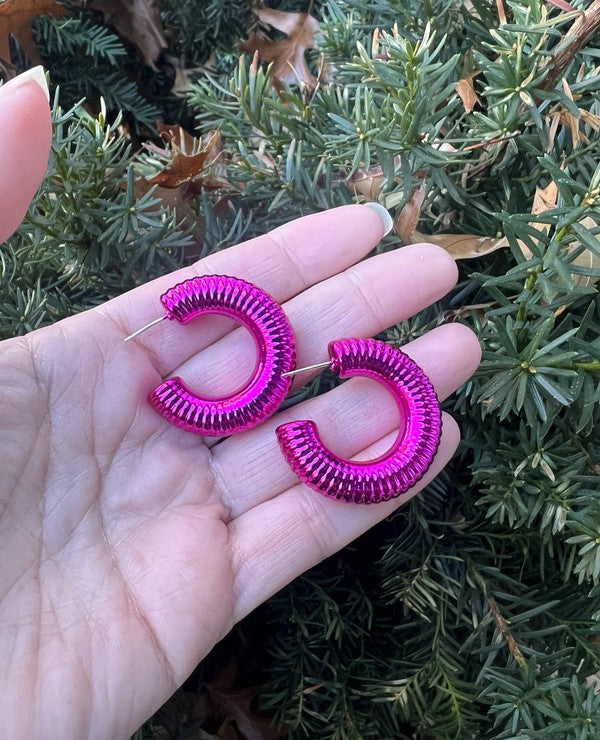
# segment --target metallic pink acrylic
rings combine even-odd
[[[294,369],[296,356],[293,330],[282,308],[266,293],[257,287],[240,279],[225,276],[209,275],[187,280],[173,287],[160,297],[169,318],[185,324],[204,314],[223,314],[238,321],[249,330],[257,345],[257,364],[251,379],[236,393],[224,398],[206,398],[193,393],[180,378],[174,377],[162,383],[149,396],[150,404],[169,422],[185,430],[207,436],[223,436],[242,432],[256,426],[275,413],[289,391],[292,381],[290,377],[282,377],[284,373]]]
[[[404,353],[382,342],[371,339],[344,339],[331,342],[328,349],[331,360],[331,369],[341,377],[364,376],[380,381],[390,390],[398,404],[401,415],[401,430],[390,451],[377,459],[366,462],[351,461],[340,458],[327,449],[321,440],[316,424],[311,421],[296,421],[278,426],[276,433],[284,456],[298,477],[311,488],[335,499],[358,503],[375,503],[396,497],[404,493],[419,481],[429,468],[437,451],[441,435],[441,411],[433,386],[423,371]]]

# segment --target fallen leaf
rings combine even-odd
[[[480,101],[475,91],[474,82],[475,77],[481,73],[477,72],[469,76],[460,80],[456,86],[456,90],[463,103],[466,114],[472,112],[476,104],[480,104]]]
[[[188,93],[193,90],[193,82],[191,77],[191,73],[196,70],[185,69],[180,66],[176,67],[175,79],[170,92],[174,95],[180,97],[186,97]]]
[[[147,209],[151,212],[158,210],[162,207],[167,207],[175,211],[178,222],[184,228],[188,228],[196,244],[192,246],[190,254],[186,252],[186,256],[195,256],[196,245],[203,243],[205,235],[205,224],[191,204],[191,199],[185,188],[167,188],[156,186],[151,197],[158,199],[156,205]],[[136,180],[134,184],[134,193],[137,200],[141,199],[153,186],[151,182],[142,177]]]
[[[472,234],[455,234],[441,233],[430,235],[419,232],[415,230],[419,217],[424,194],[421,187],[416,189],[396,220],[394,230],[405,244],[424,242],[433,243],[445,249],[455,260],[480,258],[510,245],[505,237],[489,237]],[[531,215],[538,215],[557,207],[558,189],[555,182],[551,181],[546,188],[538,187],[535,192],[531,210]],[[580,267],[600,269],[600,257],[586,248],[571,264]],[[577,285],[584,286],[597,282],[598,278],[592,276],[574,274],[573,279]],[[539,231],[545,233],[549,232],[550,224],[532,221],[529,225]],[[527,260],[533,254],[522,240],[517,240],[522,253]],[[589,229],[594,228],[597,224],[589,216],[580,222],[583,227]],[[569,251],[575,251],[581,246],[577,240],[569,245]]]
[[[32,37],[31,24],[35,17],[48,14],[58,17],[66,15],[66,8],[53,0],[4,0],[0,5],[0,57],[10,63],[11,58],[10,49],[10,34],[14,35],[32,64],[37,64],[40,60],[38,52]]]
[[[344,178],[340,178],[340,182],[347,182],[352,189],[357,193],[361,194],[367,201],[377,201],[380,194],[384,178],[381,166],[374,166],[368,169],[359,169],[354,172],[348,180]],[[458,150],[452,144],[438,140],[431,141],[432,148],[444,152],[455,152]],[[394,158],[395,165],[399,164],[401,157],[397,154]],[[423,177],[427,174],[423,171],[418,171],[414,175]],[[397,183],[401,182],[400,178],[396,178]]]
[[[556,207],[558,196],[558,187],[552,180],[546,188],[537,188],[535,193],[531,211],[532,215],[538,215]],[[586,248],[571,264],[580,267],[596,269],[600,269],[600,258],[590,250]],[[584,287],[597,282],[598,278],[588,275],[573,274],[572,278],[575,284]],[[529,225],[539,231],[547,233],[551,225],[532,221]],[[580,223],[584,228],[591,229],[596,228],[596,222],[590,217],[584,217]],[[526,259],[532,256],[531,252],[522,241],[518,240],[519,246]],[[580,247],[580,241],[573,241],[568,246],[568,251],[573,252]]]
[[[594,696],[600,694],[600,673],[596,673],[586,677],[586,686],[593,687]]]
[[[587,124],[596,132],[600,131],[600,116],[594,114],[584,109],[579,108],[579,112],[581,117],[584,121]]]
[[[212,170],[219,160],[222,154],[222,138],[218,131],[212,133],[208,140],[204,142],[193,137],[179,126],[169,126],[159,123],[158,128],[162,136],[170,141],[172,156],[167,166],[150,180],[151,184],[159,185],[165,188],[177,188],[186,183],[193,185],[193,189],[197,192],[202,188],[212,190],[228,187],[228,183],[214,176]]]
[[[239,46],[242,50],[257,54],[262,61],[272,64],[272,81],[279,90],[285,84],[299,84],[311,90],[315,88],[318,79],[309,71],[305,56],[307,49],[315,47],[315,35],[319,28],[319,23],[315,18],[307,13],[288,12],[263,7],[255,11],[260,21],[286,34],[288,39],[273,41],[261,37],[254,33]]]
[[[532,215],[538,215],[556,207],[558,195],[558,188],[555,182],[552,180],[546,188],[537,187],[534,196],[531,212]],[[548,231],[549,225],[540,223],[536,224],[531,225],[541,230]]]
[[[118,34],[130,41],[138,48],[146,65],[156,71],[158,69],[155,63],[163,50],[167,48],[167,43],[164,33],[161,18],[152,0],[92,0],[89,4],[85,2],[86,7],[102,12],[106,23],[114,27]]]
[[[573,147],[577,148],[582,138],[580,131],[580,119],[569,112],[566,109],[563,113],[565,121],[571,131]],[[563,77],[561,81],[563,89],[567,97],[572,101],[574,100],[573,95],[567,80]]]
[[[357,193],[361,195],[368,201],[376,201],[380,193],[384,178],[381,166],[377,166],[366,170],[360,169],[353,173],[348,182],[349,186]]]
[[[145,146],[148,151],[161,155],[170,154],[170,158],[166,166],[152,178],[139,177],[134,184],[135,196],[139,199],[155,186],[153,194],[160,202],[156,204],[156,209],[165,206],[175,211],[178,219],[186,227],[190,228],[196,243],[203,243],[205,225],[192,205],[195,198],[201,189],[212,190],[223,188],[233,189],[228,183],[218,177],[218,163],[222,154],[222,142],[219,132],[215,132],[205,141],[193,136],[179,126],[170,126],[157,121],[157,128],[169,145],[169,150],[161,149],[152,144]],[[228,197],[218,201],[215,207],[215,214],[223,216],[227,209]]]
[[[204,74],[215,72],[216,56],[213,51],[204,64],[194,67],[185,67],[185,63],[182,58],[171,55],[165,56],[165,60],[172,65],[175,71],[175,77],[170,92],[174,95],[180,97],[185,97],[190,91],[194,89],[194,77],[199,77]]]
[[[236,689],[232,688],[237,671],[235,661],[231,660],[229,664],[215,680],[206,686],[209,697],[215,709],[222,714],[226,721],[229,720],[234,721],[242,737],[246,740],[276,740],[281,737],[283,733],[279,732],[268,719],[259,716],[254,713],[251,707],[252,702],[258,694],[258,688]]]
[[[423,184],[414,189],[409,199],[394,222],[394,231],[402,240],[405,244],[409,243],[418,223],[425,194],[425,184]]]
[[[414,231],[409,241],[404,243],[411,243],[424,242],[436,244],[446,250],[455,260],[462,259],[473,259],[482,257],[504,247],[509,245],[504,237],[488,237],[471,234],[439,234],[429,235]]]
[[[481,327],[487,323],[487,310],[497,305],[497,302],[493,301],[484,303],[468,305],[455,309],[450,309],[440,312],[436,318],[436,325],[440,325],[457,321],[464,317],[470,316],[477,313]]]
[[[394,231],[401,238],[405,245],[421,242],[433,243],[445,249],[455,260],[462,259],[472,259],[482,257],[508,245],[506,237],[488,237],[472,234],[453,234],[441,233],[430,235],[422,233],[416,230],[425,194],[425,182],[422,185],[414,189],[409,200],[402,209],[394,224]]]
[[[580,122],[581,120],[596,132],[600,131],[600,117],[582,108],[578,108],[579,116],[575,116],[568,110],[559,105],[551,111],[550,116],[551,123],[549,131],[549,140],[548,151],[553,147],[558,125],[562,124],[570,130],[572,139],[573,147],[577,148],[581,141],[587,145],[591,142],[580,130]],[[564,77],[561,81],[563,89],[567,97],[572,101],[575,99],[568,83]]]
[[[200,139],[192,135],[180,125],[170,125],[158,120],[156,124],[157,129],[162,138],[170,144],[174,148],[187,155],[195,154],[202,149],[202,143]]]

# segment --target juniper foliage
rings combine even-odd
[[[267,679],[261,702],[293,738],[550,738],[578,740],[600,737],[600,698],[595,689],[600,663],[600,435],[600,308],[596,281],[600,276],[599,37],[592,36],[555,78],[557,59],[565,51],[575,16],[540,0],[426,0],[329,0],[313,8],[322,20],[318,49],[310,54],[315,74],[327,71],[315,89],[288,86],[279,94],[270,83],[269,70],[241,57],[232,72],[200,80],[189,98],[201,131],[219,128],[224,136],[228,180],[236,186],[227,215],[216,218],[210,202],[221,195],[202,194],[193,206],[208,226],[204,250],[221,248],[297,216],[374,196],[398,216],[418,185],[427,189],[418,229],[433,234],[446,231],[506,236],[509,247],[461,265],[461,282],[450,298],[381,335],[398,346],[446,321],[466,321],[478,331],[485,357],[479,373],[444,405],[460,422],[464,438],[458,456],[428,489],[346,550],[312,570],[269,601],[260,615],[270,622],[264,655],[257,656]],[[3,336],[20,333],[96,303],[181,262],[186,241],[173,214],[149,194],[137,203],[133,193],[132,154],[116,128],[79,110],[57,112],[56,142],[49,177],[20,232],[1,248],[0,321]],[[233,30],[190,28],[180,37],[190,59],[202,60],[211,46],[217,50],[217,70],[230,66]],[[466,113],[455,84],[473,73],[479,102]],[[555,183],[557,205],[533,216],[531,212],[536,192]],[[176,26],[197,5],[165,3],[167,16]],[[324,375],[295,397],[294,401],[327,390],[332,380]],[[208,3],[204,12],[231,13],[235,3]],[[100,33],[98,56],[111,53],[114,42]],[[398,236],[386,237],[380,250],[402,248]],[[298,10],[298,3],[278,3],[279,7]],[[506,9],[506,22],[499,21],[498,6]]]
[[[33,201],[23,224],[0,248],[0,339],[22,334],[103,302],[150,278],[180,266],[184,258],[184,250],[192,241],[178,226],[176,215],[149,192],[139,199],[134,189],[134,162],[130,144],[119,132],[119,119],[109,124],[104,110],[95,118],[79,106],[64,112],[55,101],[54,112],[54,134],[51,158],[45,182]]]
[[[214,52],[230,52],[240,38],[244,37],[253,20],[250,0],[211,0],[201,3],[182,3],[175,0],[161,0],[160,5],[163,18],[167,27],[177,29],[176,51],[193,64],[204,64]]]
[[[73,16],[59,19],[48,16],[40,16],[34,19],[32,26],[33,37],[41,57],[49,70],[52,85],[60,90],[60,105],[69,108],[84,99],[96,106],[101,97],[110,110],[127,112],[137,125],[142,124],[151,129],[160,114],[159,108],[143,94],[137,81],[131,78],[132,53],[114,33],[98,23],[92,14],[77,10]]]
[[[474,737],[591,738],[600,735],[600,703],[593,677],[599,669],[600,568],[599,435],[600,316],[598,303],[600,196],[596,38],[575,55],[560,81],[546,86],[554,58],[574,17],[537,0],[506,3],[507,23],[499,24],[496,3],[416,2],[333,0],[322,5],[320,50],[329,66],[329,78],[314,89],[286,88],[280,96],[272,89],[267,68],[254,69],[243,57],[231,78],[200,81],[191,97],[201,128],[220,128],[228,145],[230,180],[244,184],[241,208],[254,210],[254,228],[260,231],[296,216],[362,198],[365,182],[397,216],[417,185],[428,188],[420,226],[431,233],[447,230],[508,237],[510,248],[462,266],[463,281],[450,299],[382,337],[399,344],[447,320],[465,320],[477,329],[485,351],[480,372],[445,407],[460,419],[465,441],[455,462],[428,490],[348,550],[319,567],[271,600],[267,608],[275,626],[264,703],[295,737],[326,738]],[[468,114],[456,92],[456,82],[474,73],[479,104]],[[534,193],[554,182],[558,188],[557,206],[532,217]],[[399,238],[390,235],[381,249],[399,248]]]

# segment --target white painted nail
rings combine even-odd
[[[393,225],[393,220],[391,215],[387,209],[382,205],[376,202],[369,202],[364,204],[377,214],[382,222],[384,229],[383,237],[392,231]]]
[[[40,64],[13,78],[0,87],[0,98],[10,94],[15,91],[23,85],[33,80],[42,88],[49,102],[50,95],[44,69]]]

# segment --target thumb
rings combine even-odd
[[[12,79],[0,88],[0,243],[8,238],[20,224],[32,199],[40,185],[46,172],[52,137],[52,131],[48,89],[42,67],[36,67]]]

